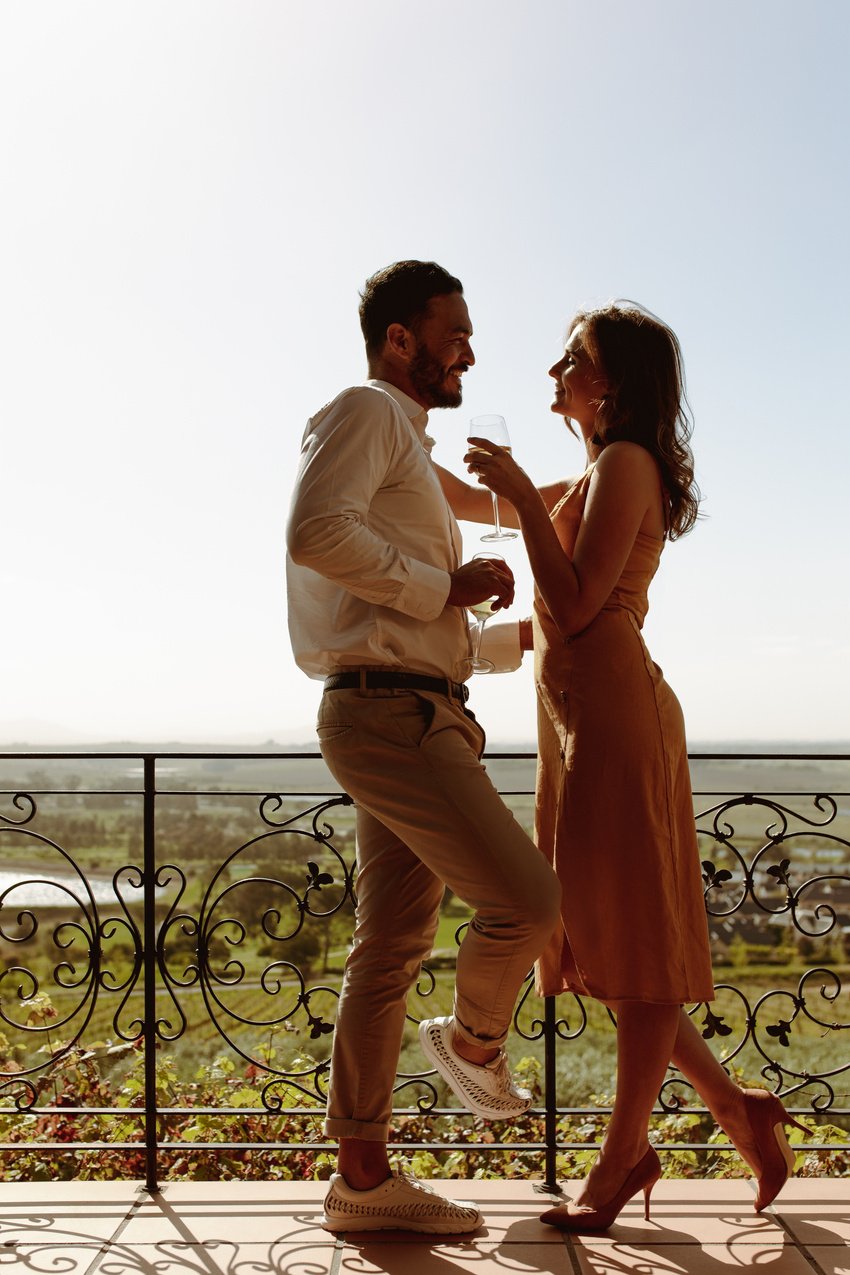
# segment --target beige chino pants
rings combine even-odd
[[[446,885],[476,912],[459,947],[453,1010],[461,1037],[477,1045],[503,1045],[522,983],[560,919],[560,881],[499,796],[480,761],[485,735],[459,702],[440,695],[402,690],[352,689],[324,693],[317,726],[323,758],[336,779],[357,804],[357,911],[353,944],[346,963],[336,1022],[325,1130],[329,1136],[387,1140],[394,1083],[403,1034],[407,995],[432,947]]]

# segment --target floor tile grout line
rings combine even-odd
[[[568,1234],[564,1234],[563,1238],[563,1242],[568,1254],[573,1273],[573,1275],[582,1275],[582,1270],[578,1252],[581,1246],[576,1244],[573,1238]]]
[[[126,1229],[130,1222],[137,1214],[142,1205],[141,1195],[137,1194],[136,1199],[131,1201],[129,1207],[111,1235],[103,1240],[97,1252],[83,1275],[95,1275],[101,1266],[104,1257],[108,1258],[114,1246],[120,1243],[120,1237]]]
[[[817,1272],[817,1275],[827,1275],[807,1246],[799,1242],[797,1245],[798,1250],[804,1258],[812,1266],[813,1270]]]
[[[112,1246],[112,1239],[103,1241],[97,1252],[83,1274],[84,1275],[95,1275],[102,1262],[102,1259],[109,1256],[109,1252]]]
[[[328,1275],[339,1275],[339,1271],[345,1246],[345,1238],[343,1233],[337,1236],[332,1252],[333,1256],[328,1271]]]
[[[113,1248],[121,1243],[121,1236],[139,1212],[142,1202],[140,1192],[134,1200],[130,1202],[130,1206],[111,1235],[102,1242],[97,1252],[84,1270],[82,1275],[97,1275],[98,1270],[102,1270],[104,1257],[111,1257]]]
[[[797,1238],[792,1231],[779,1212],[775,1212],[775,1219],[789,1238],[795,1248],[809,1264],[818,1275],[826,1275],[826,1273],[811,1252],[808,1246]]]
[[[126,1213],[121,1219],[107,1242],[111,1245],[120,1242],[120,1237],[126,1229],[129,1224],[139,1213],[145,1202],[142,1197],[141,1193],[138,1193],[135,1200],[132,1201]]]

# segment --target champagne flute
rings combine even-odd
[[[473,417],[470,423],[471,436],[485,439],[496,444],[511,454],[511,443],[505,420],[501,415],[489,414]],[[500,524],[498,498],[496,492],[491,492],[495,527],[494,531],[480,536],[482,542],[502,541],[517,538],[518,533],[513,530],[503,530]]]
[[[467,609],[475,618],[477,622],[475,633],[471,666],[474,673],[490,673],[494,671],[495,665],[480,655],[485,623],[494,612],[494,607],[498,600],[495,595],[474,604],[469,605]],[[473,559],[486,559],[502,562],[506,561],[500,555],[488,552],[481,552],[473,555]]]

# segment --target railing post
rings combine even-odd
[[[557,1179],[556,1156],[557,1122],[556,1013],[556,997],[547,995],[544,1000],[544,1124],[545,1169],[542,1189],[557,1193],[559,1189]]]
[[[152,1192],[158,1190],[158,1126],[156,1046],[157,943],[155,893],[156,868],[155,825],[156,759],[150,755],[143,758],[143,966],[144,988],[144,1079],[146,1170],[146,1189]]]

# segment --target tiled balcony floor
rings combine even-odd
[[[0,1274],[43,1272],[47,1275],[491,1275],[515,1273],[534,1275],[727,1275],[737,1266],[775,1275],[850,1275],[850,1177],[790,1181],[770,1212],[754,1215],[752,1187],[746,1181],[663,1180],[654,1189],[652,1222],[643,1221],[641,1196],[635,1199],[607,1235],[571,1239],[536,1220],[547,1200],[526,1181],[436,1182],[437,1190],[480,1202],[486,1224],[470,1238],[456,1239],[387,1232],[361,1238],[329,1235],[318,1223],[325,1186],[321,1183],[241,1182],[166,1183],[158,1195],[150,1196],[136,1183],[0,1183]]]

